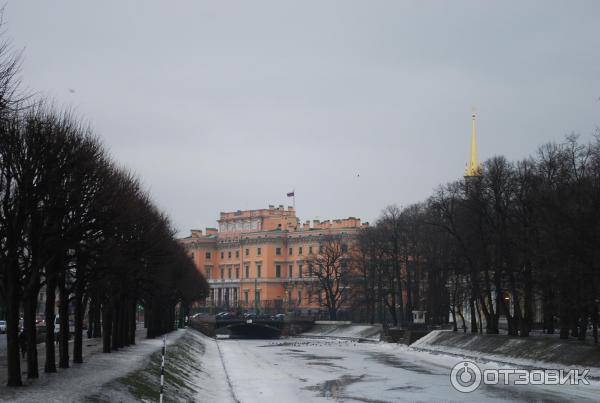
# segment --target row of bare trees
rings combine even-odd
[[[73,362],[82,363],[83,327],[88,323],[88,337],[103,337],[103,352],[108,352],[135,343],[138,307],[143,307],[147,336],[153,337],[174,329],[176,305],[186,306],[207,295],[207,284],[183,249],[174,239],[174,232],[167,217],[156,208],[135,177],[115,165],[90,130],[70,114],[57,112],[46,104],[17,96],[18,61],[6,47],[0,47],[0,303],[6,312],[7,336],[8,386],[22,385],[19,338],[25,338],[27,349],[27,378],[37,378],[39,374],[37,348],[38,332],[45,333],[45,372],[57,372],[54,327],[57,305],[60,327],[58,338],[58,368],[69,368],[69,326],[74,323]],[[45,306],[44,327],[35,326],[41,315],[37,309],[40,298]]]
[[[412,309],[427,310],[430,324],[445,324],[450,318],[455,326],[477,332],[498,333],[503,327],[512,335],[528,336],[535,325],[549,334],[560,328],[560,337],[585,339],[590,327],[597,342],[598,310],[600,299],[600,162],[600,137],[584,144],[575,136],[568,136],[563,143],[545,144],[533,157],[513,163],[502,157],[494,157],[482,163],[482,176],[463,179],[440,187],[426,202],[404,208],[390,207],[385,210],[376,225],[363,231],[359,240],[357,257],[362,276],[357,285],[361,290],[356,301],[370,321],[391,320],[394,324],[410,322]]]

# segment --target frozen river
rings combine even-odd
[[[298,402],[327,401],[366,402],[463,401],[542,401],[546,402],[583,401],[597,401],[598,383],[587,386],[517,386],[513,385],[481,386],[472,393],[461,393],[453,389],[450,383],[450,370],[461,358],[411,350],[404,346],[382,343],[358,343],[346,340],[290,338],[278,340],[252,340],[220,339],[217,343],[232,392],[233,399],[243,403],[260,402]]]

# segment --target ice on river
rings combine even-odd
[[[452,367],[462,359],[459,357],[415,351],[405,346],[383,343],[359,343],[346,340],[332,340],[297,338],[275,340],[218,340],[218,346],[235,396],[239,402],[286,402],[337,401],[359,402],[466,401],[490,402],[507,401],[596,401],[600,389],[597,381],[588,386],[517,386],[513,385],[481,386],[475,391],[467,394],[458,392],[451,387],[449,374]],[[493,367],[494,363],[487,363],[486,367]]]

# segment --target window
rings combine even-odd
[[[257,249],[257,255],[259,255],[260,257],[261,253],[261,249],[259,246]]]
[[[236,250],[235,255],[236,258],[239,258],[239,250]]]
[[[245,278],[249,278],[250,277],[249,272],[249,265],[245,265]]]
[[[247,247],[245,250],[245,255],[248,256],[249,256],[249,250]]]
[[[259,305],[260,303],[260,290],[256,290],[255,292],[255,296],[256,304]]]
[[[298,305],[301,305],[302,301],[302,291],[303,290],[299,289],[297,294],[298,296],[298,302],[297,300]]]
[[[210,260],[211,258],[211,252],[206,252],[205,255],[205,259]]]
[[[303,254],[303,249],[300,245],[300,247],[298,247],[298,254],[301,255]]]
[[[209,279],[211,278],[211,267],[207,267],[205,268],[206,278]]]
[[[276,255],[279,256],[281,255],[281,248],[279,247],[277,248],[276,249]]]
[[[291,278],[292,278],[293,274],[293,265],[290,264],[288,267],[288,277]]]
[[[224,268],[220,268],[220,278],[223,279],[224,279]]]
[[[232,271],[231,267],[228,267],[228,278],[231,279],[232,277]]]
[[[308,299],[307,297],[308,304],[312,304],[312,288],[309,288],[308,291]]]
[[[341,247],[341,252],[343,253],[347,253],[348,251],[348,245],[346,244],[342,244]]]
[[[309,263],[308,266],[308,276],[311,277],[313,276],[313,267],[312,263]]]
[[[309,246],[309,254],[312,254],[313,252],[313,247],[311,246]]]
[[[341,265],[341,270],[342,272],[346,272],[348,268],[348,265],[346,261],[342,261],[340,267]]]
[[[223,259],[224,259],[224,252],[221,252],[220,254],[220,258]]]
[[[303,277],[303,266],[304,265],[300,264],[298,266],[298,277],[301,278]]]
[[[231,251],[228,251],[228,258],[231,258],[232,254],[231,255]]]
[[[239,266],[236,266],[235,269],[235,277],[236,279],[239,278],[240,271]]]
[[[257,264],[256,269],[256,277],[259,278],[261,277],[261,265],[259,264]]]
[[[290,256],[293,255],[293,249],[294,248],[290,247],[288,253]]]
[[[324,247],[325,246],[321,245],[319,247],[319,253],[323,253],[324,251]]]
[[[244,293],[244,303],[247,304],[249,303],[249,290],[245,290]]]
[[[281,277],[281,265],[276,265],[276,277],[279,278]]]

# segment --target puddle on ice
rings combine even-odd
[[[374,399],[371,399],[359,396],[354,396],[346,394],[346,387],[349,385],[365,381],[367,378],[366,374],[358,376],[342,375],[340,378],[332,380],[328,380],[322,383],[316,385],[305,387],[304,389],[317,392],[320,397],[330,398],[335,400],[342,399],[346,401],[350,400],[368,403],[391,403],[386,401]]]
[[[401,358],[395,355],[379,352],[366,352],[366,354],[370,359],[387,366],[404,369],[421,374],[434,375],[439,374],[428,369],[424,367],[416,365],[412,362]]]
[[[304,389],[319,392],[319,396],[326,397],[339,398],[344,397],[344,392],[347,386],[354,383],[361,382],[366,376],[365,374],[358,376],[342,375],[340,378],[332,380],[328,380],[320,384],[305,387]]]
[[[312,362],[308,362],[307,365],[324,366],[341,369],[348,369],[342,366],[336,365],[328,361],[310,361]]]
[[[388,391],[409,391],[407,392],[423,390],[425,388],[417,386],[405,385],[407,386],[402,386],[394,387],[386,389]]]

